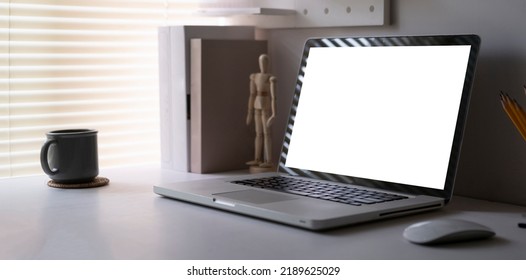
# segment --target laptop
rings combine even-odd
[[[438,209],[446,205],[452,196],[480,40],[477,35],[442,35],[438,36],[403,36],[381,37],[325,38],[308,39],[305,43],[279,162],[276,172],[155,185],[154,192],[162,196],[312,230],[322,230]]]

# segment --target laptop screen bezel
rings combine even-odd
[[[293,96],[292,103],[279,162],[279,172],[295,176],[299,175],[305,177],[339,182],[418,195],[427,195],[444,198],[446,202],[450,199],[453,192],[464,132],[469,105],[477,58],[480,46],[480,37],[472,34],[466,35],[445,35],[411,36],[363,37],[312,38],[307,40],[304,47]],[[301,93],[302,85],[309,54],[310,48],[349,47],[372,47],[395,46],[442,46],[456,45],[470,45],[470,50],[455,130],[443,190],[439,189],[382,181],[373,179],[326,173],[310,170],[289,167],[285,165],[293,128],[296,111]]]

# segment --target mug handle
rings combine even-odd
[[[48,152],[51,145],[52,144],[57,143],[57,141],[48,139],[44,144],[41,149],[40,158],[41,165],[44,172],[49,175],[53,175],[59,172],[58,171],[58,170],[53,171],[50,167],[48,161]]]

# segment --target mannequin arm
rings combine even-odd
[[[250,90],[250,94],[248,104],[248,110],[246,120],[246,124],[248,125],[252,122],[254,111],[254,104],[256,93],[256,86],[254,80],[254,74],[250,75],[250,86],[249,84]]]
[[[269,79],[270,83],[270,87],[271,107],[271,115],[267,121],[266,126],[269,127],[271,126],[275,119],[276,113],[276,95],[275,95],[277,79],[273,76]]]

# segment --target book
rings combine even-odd
[[[158,28],[159,57],[160,124],[161,128],[161,168],[185,172],[190,170],[190,111],[190,60],[190,39],[195,38],[240,39],[255,39],[255,28],[251,26],[168,26]]]
[[[253,158],[255,133],[253,126],[247,126],[246,122],[250,92],[250,74],[260,72],[258,59],[260,55],[267,52],[267,42],[252,40],[226,40],[192,39],[191,44],[191,165],[191,172],[200,173],[208,173],[244,169],[248,168],[245,163]]]

